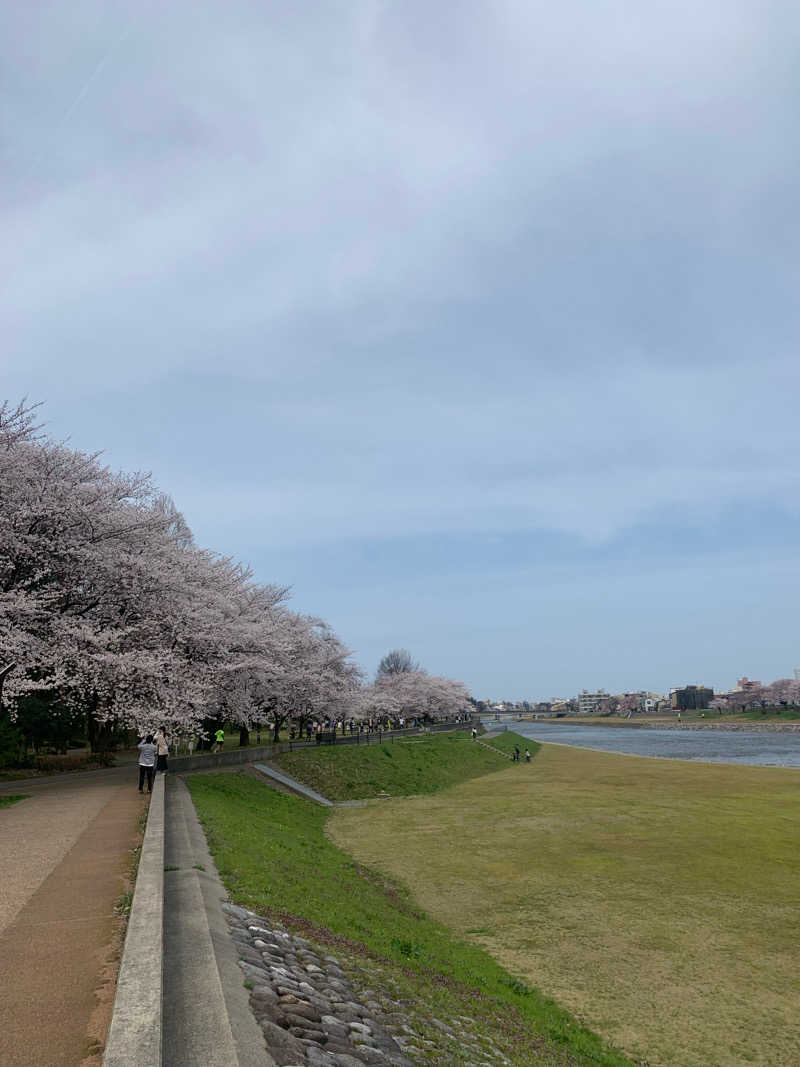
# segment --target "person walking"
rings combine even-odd
[[[147,778],[148,788],[148,793],[152,792],[155,762],[157,751],[157,745],[154,744],[153,735],[149,734],[138,744],[139,754],[139,776],[138,791],[142,794],[145,777]]]
[[[473,742],[477,739],[477,729],[473,728],[471,732]]]
[[[525,759],[527,763],[530,763],[531,759],[531,755],[529,750],[526,747],[525,754]]]
[[[164,729],[162,725],[153,736],[153,742],[157,747],[157,756],[156,771],[165,773],[167,770],[167,759],[169,751],[169,747],[164,733]]]
[[[224,742],[225,738],[224,731],[221,727],[215,733],[215,744],[213,750],[215,752],[222,752],[224,749]]]
[[[514,747],[514,758],[513,756],[514,761],[519,761],[520,759],[520,750],[519,748],[516,744]]]

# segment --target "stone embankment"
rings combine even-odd
[[[365,988],[357,992],[338,957],[322,953],[307,940],[243,908],[223,902],[250,994],[251,1008],[265,1036],[268,1051],[280,1067],[414,1067],[418,1064],[468,1064],[483,1067],[500,1067],[510,1062],[490,1041],[474,1032],[470,1019],[464,1015],[449,1024],[390,995],[391,978],[367,967],[363,976],[381,990]]]
[[[356,1000],[337,958],[318,954],[306,939],[292,935],[261,917],[234,905],[224,904],[239,952],[241,968],[252,986],[250,997],[252,1009],[264,1033],[268,1049],[279,1065],[310,1065],[316,1067],[363,1067],[367,1064],[390,1064],[394,1067],[414,1067],[414,1061],[405,1056],[400,1045],[374,1016],[382,1012],[379,1004],[366,1005]]]

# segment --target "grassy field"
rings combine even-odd
[[[0,809],[8,807],[21,800],[27,798],[27,795],[6,795],[4,796],[0,796]]]
[[[725,1067],[748,1063],[786,1066],[800,1062],[800,881],[800,771],[646,759],[545,745],[525,775],[516,767],[433,796],[337,810],[328,825],[332,839],[362,862],[405,882],[419,906],[455,930],[464,931],[464,914],[471,913],[467,934],[520,978],[563,1003],[614,1044],[649,1063],[679,1067]]]
[[[283,795],[241,773],[190,776],[187,781],[220,872],[232,898],[260,913],[277,917],[318,943],[331,945],[346,966],[368,959],[372,983],[400,998],[415,1028],[435,1043],[418,1062],[436,1066],[466,1063],[458,1045],[433,1024],[427,1030],[425,1019],[451,1020],[457,1029],[459,1017],[467,1017],[488,1048],[498,1048],[515,1065],[545,1064],[554,1067],[622,1066],[630,1061],[608,1047],[566,1011],[510,975],[480,946],[453,936],[449,927],[426,916],[398,883],[358,863],[331,842],[324,831],[330,811],[295,797]],[[465,929],[475,922],[471,900],[453,901],[453,913]],[[533,766],[512,767],[503,760],[511,775],[530,775]],[[391,806],[378,802],[372,811],[389,811]]]
[[[748,720],[756,721],[783,720],[797,720],[800,716],[800,709],[794,707],[789,708],[750,709],[742,713],[742,717]]]
[[[432,793],[448,786],[504,768],[508,762],[482,744],[473,743],[468,733],[460,732],[409,737],[372,745],[326,746],[282,754],[275,760],[286,772],[334,801],[376,797],[383,792],[395,796]],[[499,736],[491,743],[502,752],[510,752],[516,742],[524,753],[526,743],[533,754],[539,745],[509,732]]]

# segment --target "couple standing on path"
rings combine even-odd
[[[152,792],[154,770],[167,772],[167,758],[169,750],[168,744],[162,727],[154,734],[149,734],[138,744],[139,754],[139,776],[138,791],[143,793],[143,785],[147,777],[148,793]]]

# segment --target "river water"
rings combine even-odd
[[[625,754],[675,759],[800,768],[800,732],[786,732],[659,729],[589,726],[535,722],[515,722],[507,724],[509,730],[537,741],[552,742]],[[484,725],[488,731],[501,730],[505,724],[486,718]]]

